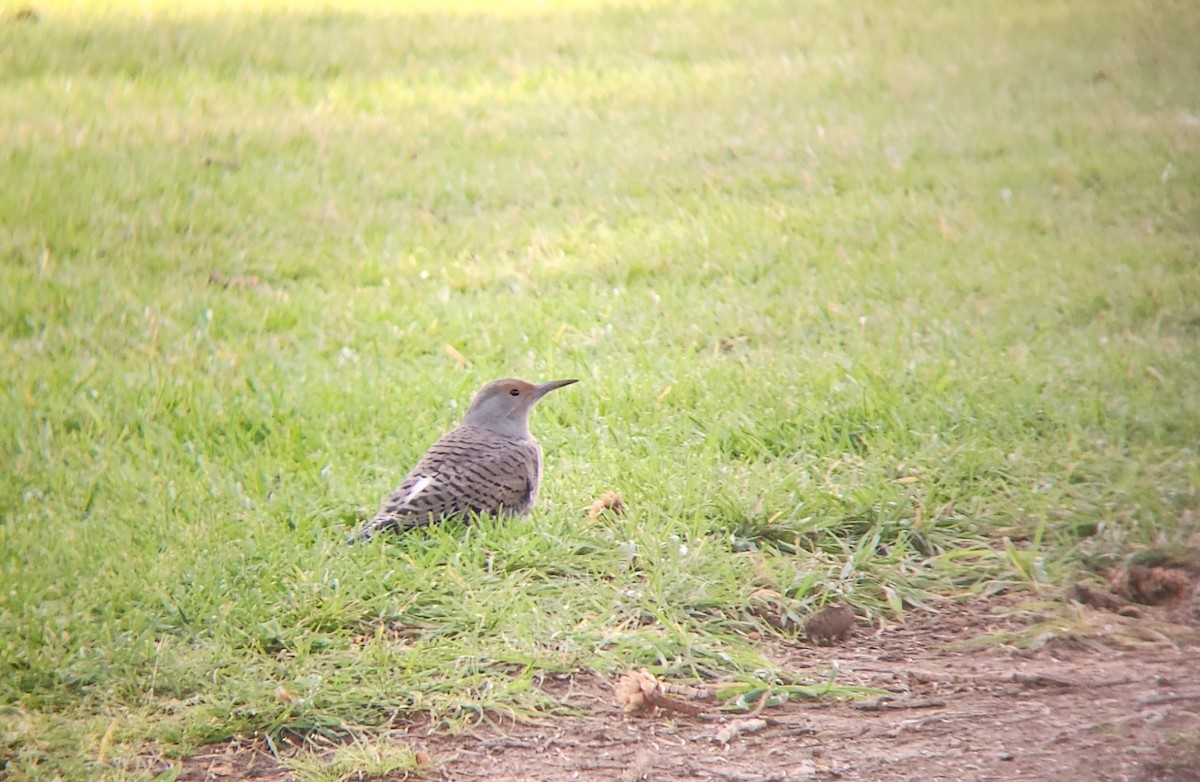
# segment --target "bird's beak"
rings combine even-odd
[[[547,382],[536,386],[536,398],[539,399],[549,392],[565,386],[577,383],[578,379],[566,379]]]

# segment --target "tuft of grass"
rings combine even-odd
[[[420,771],[423,765],[420,754],[397,743],[358,743],[340,746],[328,753],[306,752],[281,759],[281,765],[289,770],[299,782],[356,782],[367,780],[405,778]]]
[[[1027,624],[1019,628],[992,632],[974,639],[954,643],[959,648],[984,648],[999,644],[1026,650],[1036,650],[1051,644],[1061,644],[1083,648],[1099,653],[1109,653],[1114,646],[1132,646],[1165,642],[1176,643],[1194,639],[1195,631],[1189,627],[1144,616],[1130,616],[1095,610],[1076,603],[1064,605],[1043,600],[1032,600],[1017,607],[1013,612],[1027,620]]]
[[[0,415],[0,761],[11,779],[147,777],[147,747],[175,756],[234,734],[341,733],[419,711],[449,730],[491,714],[526,716],[561,708],[535,685],[540,672],[648,668],[660,676],[713,679],[780,697],[849,691],[775,670],[755,644],[764,635],[792,636],[805,615],[837,597],[866,615],[920,609],[929,596],[1023,590],[1050,601],[1079,570],[1136,558],[1193,556],[1200,472],[1200,284],[1197,235],[1196,3],[1155,0],[1097,15],[1083,0],[883,4],[598,2],[313,5],[45,0],[34,18],[0,20]],[[548,464],[540,508],[524,520],[437,529],[350,548],[342,538],[458,416],[479,384],[500,375],[582,378],[534,414]],[[626,513],[586,518],[593,499],[617,489]]]

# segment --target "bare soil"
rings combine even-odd
[[[791,702],[743,715],[721,712],[716,704],[694,701],[705,713],[693,714],[667,708],[640,715],[625,715],[614,697],[613,680],[588,672],[541,682],[547,693],[571,706],[579,716],[545,718],[532,723],[487,724],[456,735],[441,735],[419,720],[401,724],[372,740],[400,741],[430,757],[417,779],[471,782],[478,780],[566,780],[770,782],[809,780],[1054,780],[1200,781],[1200,603],[1193,590],[1175,607],[1125,607],[1126,615],[1074,604],[1054,607],[1044,616],[1021,608],[1011,597],[939,605],[931,612],[911,612],[901,624],[856,624],[849,637],[830,647],[772,641],[765,649],[780,666],[820,684],[836,666],[836,681],[886,690],[887,696],[856,702]],[[213,747],[183,762],[179,782],[293,779],[256,740],[240,740]]]

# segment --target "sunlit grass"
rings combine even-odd
[[[1194,536],[1200,431],[1200,279],[1197,275],[1197,9],[1163,0],[1099,15],[1083,3],[908,3],[900,7],[823,4],[511,4],[504,10],[272,5],[38,4],[38,20],[6,16],[0,27],[0,321],[5,402],[0,407],[0,760],[12,778],[120,778],[151,771],[142,758],[245,732],[369,730],[399,712],[423,712],[450,729],[486,714],[522,715],[561,708],[534,684],[540,672],[651,667],[657,674],[795,694],[826,691],[772,668],[755,643],[836,597],[871,615],[920,607],[929,597],[1025,589],[1052,601],[1079,571]],[[347,548],[342,540],[489,378],[510,375],[583,379],[538,408],[532,424],[548,455],[541,505],[530,518]],[[629,513],[588,520],[593,498],[619,489]]]

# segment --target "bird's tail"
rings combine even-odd
[[[369,540],[377,534],[396,527],[396,522],[395,518],[379,514],[361,526],[358,530],[347,537],[346,541],[348,545],[352,545]]]
[[[410,514],[393,514],[385,511],[379,513],[347,538],[347,543],[351,545],[369,540],[377,534],[389,532],[400,532],[429,525],[431,517],[422,517]]]

